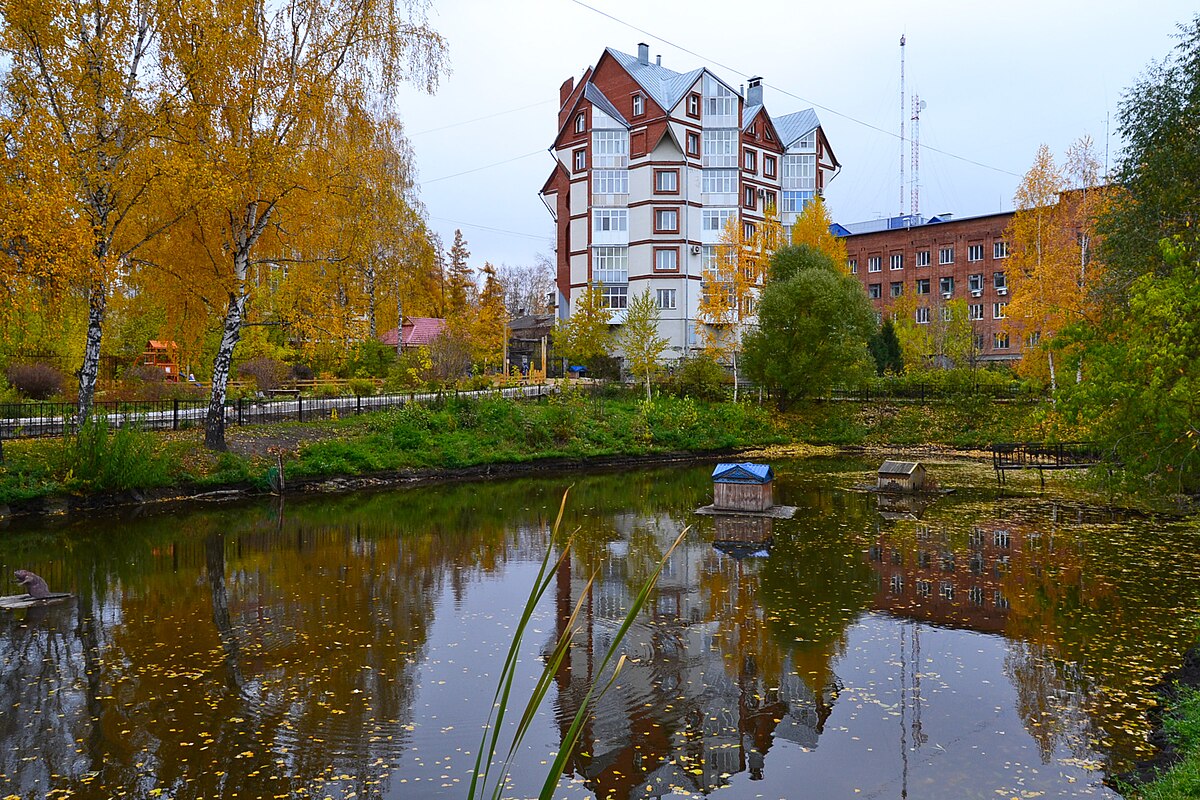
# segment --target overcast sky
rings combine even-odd
[[[1043,142],[1058,156],[1080,135],[1091,134],[1103,160],[1107,125],[1111,161],[1120,146],[1114,117],[1123,94],[1152,61],[1162,60],[1177,43],[1178,24],[1192,19],[1195,4],[1173,0],[1134,3],[1109,0],[1008,0],[1002,4],[959,0],[893,2],[884,0],[712,2],[695,0],[434,0],[430,22],[448,41],[451,71],[433,97],[402,86],[397,103],[413,147],[430,225],[449,247],[455,228],[462,228],[472,254],[471,265],[531,263],[539,253],[553,258],[553,222],[537,194],[554,164],[548,150],[556,131],[558,86],[596,62],[606,46],[632,54],[643,41],[666,67],[681,72],[706,65],[735,88],[753,75],[764,77],[766,109],[775,116],[814,107],[842,168],[825,192],[834,221],[855,222],[900,213],[900,36],[906,35],[905,95],[918,94],[928,104],[920,117],[920,212],[969,216],[1011,209],[1014,189]],[[910,144],[903,147],[906,177],[911,178]]]

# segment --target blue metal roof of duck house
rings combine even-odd
[[[742,463],[721,463],[716,466],[712,476],[715,483],[762,484],[770,482],[774,478],[773,470],[770,465],[744,462]]]

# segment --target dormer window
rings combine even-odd
[[[578,134],[586,131],[586,117],[585,112],[579,112],[575,118],[574,127],[574,132]]]
[[[645,100],[642,94],[634,94],[632,100],[632,112],[634,117],[645,114]]]
[[[747,129],[747,133],[751,136],[756,136],[756,123],[752,122]]]
[[[687,103],[687,115],[698,118],[700,115],[700,95],[695,93],[688,94]]]

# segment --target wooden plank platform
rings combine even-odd
[[[71,593],[52,593],[48,598],[33,598],[27,594],[0,596],[0,610],[17,610],[61,603],[73,597]]]

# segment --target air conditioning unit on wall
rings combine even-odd
[[[700,255],[703,251],[702,245],[691,245],[691,253],[694,255]]]

